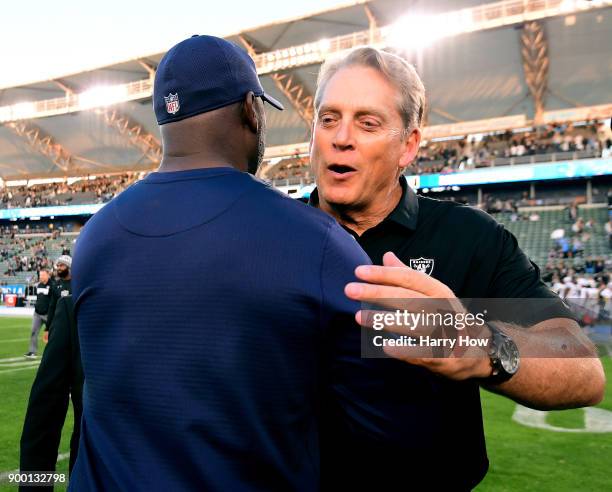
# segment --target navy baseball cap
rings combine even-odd
[[[153,103],[157,121],[159,125],[177,121],[226,106],[243,100],[246,94],[250,91],[279,110],[284,110],[283,105],[277,100],[265,93],[258,77],[255,63],[246,52],[233,43],[217,37],[205,35],[195,35],[175,45],[163,57],[156,71],[154,84]]]

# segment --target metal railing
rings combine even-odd
[[[0,107],[0,123],[19,120],[39,118],[66,114],[93,108],[82,104],[78,94],[68,94],[62,97],[24,103],[20,103],[10,106]],[[151,96],[153,89],[153,79],[150,78],[131,82],[114,87],[120,87],[121,96],[107,105],[117,104],[125,102],[144,99]]]

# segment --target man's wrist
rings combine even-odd
[[[493,374],[493,366],[489,357],[484,357],[479,359],[478,358],[479,362],[476,368],[474,377],[481,380],[486,380],[490,378]]]
[[[485,383],[494,385],[503,383],[511,379],[517,373],[520,363],[520,355],[517,347],[513,339],[491,323],[486,324],[491,332],[489,343],[489,363],[491,367],[491,371]]]
[[[485,324],[482,328],[482,331],[479,333],[478,338],[486,341],[486,348],[480,358],[476,368],[476,373],[474,377],[483,380],[490,378],[493,374],[493,364],[489,354],[490,348],[493,343],[493,329],[489,324]]]

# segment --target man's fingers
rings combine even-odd
[[[395,267],[408,267],[392,252],[388,252],[383,255],[383,264],[384,266]]]
[[[485,357],[475,358],[447,358],[415,357],[413,350],[407,351],[404,347],[388,346],[383,349],[388,356],[416,366],[423,367],[435,373],[457,381],[460,381],[475,377],[485,377],[489,376],[491,371],[489,359]]]
[[[401,312],[380,310],[374,309],[363,309],[358,311],[355,316],[357,323],[366,328],[372,329],[379,332],[384,332],[402,335],[417,336],[430,336],[440,332],[440,328],[435,326],[428,326],[408,316],[403,316]]]
[[[358,282],[350,282],[345,287],[345,295],[351,299],[362,302],[371,303],[380,306],[393,309],[401,309],[402,300],[406,299],[425,298],[426,296],[419,292],[405,288],[383,285],[370,284]]]
[[[364,265],[356,268],[355,273],[359,279],[372,284],[400,287],[419,292],[427,296],[434,297],[452,297],[453,293],[449,288],[437,280],[421,272],[418,272],[405,266],[386,266]]]

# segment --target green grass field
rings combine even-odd
[[[483,407],[488,448],[491,465],[489,473],[477,490],[484,491],[597,491],[612,490],[612,433],[561,432],[528,427],[511,420],[517,405],[509,400],[483,391]],[[0,318],[0,473],[18,469],[19,459],[19,440],[30,388],[37,366],[20,359],[27,350],[29,334],[30,320],[25,318]],[[546,416],[546,423],[552,426],[570,429],[584,428],[584,410],[570,410],[557,412],[549,412]],[[612,412],[612,360],[606,357],[603,361],[609,377],[606,398],[598,407]],[[63,432],[60,453],[67,454],[69,449],[69,440],[74,418],[69,413]],[[63,458],[58,464],[57,471],[67,474],[68,458]],[[17,490],[14,486],[0,485],[0,491]],[[64,486],[55,490],[65,490]]]

